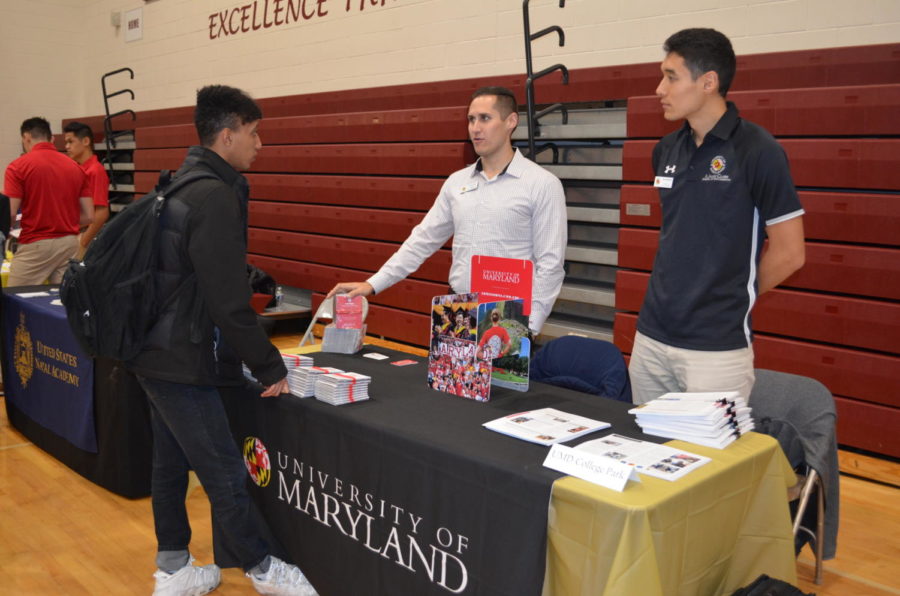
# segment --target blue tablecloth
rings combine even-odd
[[[94,418],[93,391],[94,376],[92,360],[80,347],[68,329],[64,308],[58,304],[59,293],[55,289],[41,292],[30,290],[19,294],[3,293],[4,345],[7,376],[4,380],[6,398],[34,421],[64,438],[80,449],[93,453],[98,452]]]

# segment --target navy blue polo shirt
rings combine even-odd
[[[720,351],[748,347],[751,341],[750,312],[757,296],[757,270],[766,227],[803,214],[790,173],[785,151],[765,129],[741,118],[735,105],[728,101],[726,112],[697,148],[689,123],[663,138],[654,148],[653,165],[662,208],[662,223],[659,244],[648,289],[636,326],[644,335],[671,346],[696,350]]]

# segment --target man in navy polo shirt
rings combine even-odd
[[[783,149],[765,129],[740,118],[736,106],[724,99],[735,73],[736,59],[729,38],[712,29],[686,29],[671,36],[664,45],[663,77],[657,89],[666,120],[686,120],[683,127],[662,139],[653,151],[654,185],[659,190],[663,216],[659,246],[638,324],[629,370],[635,403],[643,403],[667,392],[735,390],[748,399],[754,380],[750,313],[757,296],[780,283],[803,265],[805,256],[801,207]]]

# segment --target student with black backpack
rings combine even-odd
[[[251,308],[246,265],[248,182],[239,172],[249,168],[261,146],[257,128],[262,115],[256,103],[240,89],[216,85],[198,90],[195,121],[201,145],[192,147],[174,179],[198,172],[207,173],[169,196],[160,214],[154,297],[159,310],[137,356],[127,363],[149,396],[154,442],[152,501],[158,546],[155,594],[203,594],[215,588],[221,579],[217,565],[194,566],[188,550],[191,533],[185,506],[188,471],[194,469],[209,497],[214,518],[220,526],[228,549],[235,553],[259,593],[312,596],[317,593],[299,569],[272,556],[251,516],[245,465],[230,432],[226,414],[216,386],[244,384],[241,359],[265,387],[262,398],[287,393],[286,370],[278,350],[270,343]]]

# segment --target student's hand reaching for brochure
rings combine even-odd
[[[268,397],[277,396],[285,393],[289,393],[289,388],[287,378],[283,378],[283,379],[270,386],[266,387],[261,396],[264,397]]]
[[[363,296],[368,296],[374,293],[374,288],[367,282],[346,282],[337,284],[327,295],[326,299],[330,298],[336,294],[347,294],[348,297]]]

